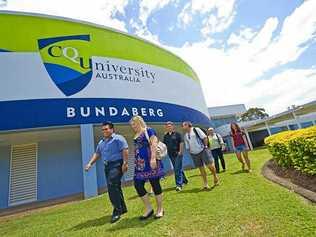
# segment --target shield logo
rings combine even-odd
[[[40,54],[47,72],[54,83],[66,96],[70,96],[79,92],[89,84],[92,76],[91,61],[88,48],[89,50],[90,35],[72,35],[70,36],[65,36],[49,38],[39,39],[38,44]]]

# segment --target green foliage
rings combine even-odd
[[[276,161],[280,166],[287,167],[293,167],[298,170],[304,173],[311,175],[316,175],[316,126],[292,131],[287,131],[283,132],[270,136],[265,139],[265,144],[267,145],[270,152]]]
[[[250,108],[244,113],[240,116],[240,120],[243,121],[249,121],[253,120],[262,119],[267,117],[270,116],[266,113],[264,108],[260,108],[254,107],[255,108]]]

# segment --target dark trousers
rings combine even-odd
[[[183,170],[183,156],[169,156],[170,159],[172,163],[174,169],[174,173],[175,177],[176,186],[182,187],[184,183],[185,184],[189,182],[188,181]]]
[[[127,208],[124,199],[123,193],[121,187],[121,179],[123,175],[122,169],[122,165],[123,161],[119,160],[120,161],[109,162],[105,162],[105,168],[104,168],[107,185],[109,198],[113,206],[113,214],[120,214],[123,212],[127,211]]]
[[[147,193],[146,189],[145,188],[145,180],[134,180],[134,186],[136,190],[139,197],[142,197],[146,195]],[[162,193],[162,189],[160,183],[160,178],[151,178],[153,179],[149,179],[149,181],[153,189],[154,194],[156,195],[160,195]]]
[[[214,158],[215,168],[216,168],[216,172],[219,173],[220,170],[219,165],[219,159],[222,167],[224,171],[226,168],[225,162],[222,150],[221,148],[218,148],[216,149],[211,150],[212,154]]]

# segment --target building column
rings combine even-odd
[[[297,125],[300,130],[302,127],[297,116],[296,115],[294,111],[292,111],[292,114]]]
[[[82,163],[83,185],[84,197],[85,199],[91,197],[98,195],[97,178],[96,164],[92,166],[88,172],[87,173],[84,169],[86,164],[88,163],[94,152],[94,140],[93,125],[91,124],[82,124],[84,125],[80,125],[81,141]]]
[[[270,137],[272,134],[270,128],[267,121],[265,121],[265,125],[269,135]]]
[[[244,129],[248,142],[248,143],[250,150],[253,150],[253,147],[252,142],[250,138],[249,133],[247,129]]]

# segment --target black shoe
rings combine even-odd
[[[188,180],[184,181],[183,180],[183,184],[187,185],[188,184]]]
[[[120,213],[123,214],[124,214],[128,212],[127,209],[125,209]]]
[[[154,213],[154,211],[152,210],[145,216],[140,216],[139,219],[141,220],[145,220],[151,217]]]
[[[117,215],[113,215],[111,219],[111,223],[113,223],[117,222],[120,218],[122,216],[115,214]]]

